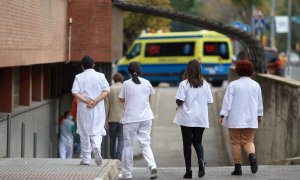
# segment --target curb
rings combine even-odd
[[[120,162],[119,160],[109,160],[109,161],[103,168],[98,176],[93,180],[109,180],[116,179],[119,172],[119,168],[121,163]]]

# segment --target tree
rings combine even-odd
[[[186,13],[191,15],[200,16],[201,14],[202,0],[171,0],[172,7],[173,7],[175,11],[178,11]],[[172,21],[171,26],[172,31],[192,31],[201,29],[199,27],[184,23],[176,21]]]
[[[239,15],[240,17],[243,21],[244,22],[250,25],[251,24],[252,24],[251,20],[252,16],[252,7],[255,6],[256,6],[256,9],[261,9],[262,12],[264,12],[264,7],[269,7],[269,5],[268,3],[268,6],[266,6],[263,5],[270,2],[269,1],[257,0],[228,0],[231,2],[239,9]]]
[[[161,18],[156,16],[152,16],[144,14],[141,14],[133,12],[125,12],[124,15],[124,35],[125,49],[130,45],[137,36],[141,34],[142,30],[156,31],[159,30],[169,30],[169,27],[171,20],[165,18]],[[170,0],[128,0],[129,2],[147,5],[152,6],[156,6],[162,8],[171,9],[170,2]]]

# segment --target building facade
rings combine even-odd
[[[79,62],[84,55],[89,55],[93,57],[96,63],[95,70],[105,73],[108,80],[110,80],[112,63],[122,55],[122,14],[119,10],[112,7],[112,2],[108,0],[44,0],[18,1],[2,0],[0,4],[0,44],[0,137],[0,158],[8,156],[13,157],[57,157],[57,128],[56,124],[59,114],[69,109],[72,98],[70,92],[75,74],[80,72]]]

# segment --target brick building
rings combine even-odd
[[[87,54],[92,56],[96,63],[95,69],[105,74],[110,81],[112,63],[122,55],[122,15],[120,11],[112,6],[111,0],[42,0],[20,1],[2,0],[0,4],[0,59],[0,158],[7,156],[7,143],[10,157],[21,157],[21,150],[25,157],[33,157],[34,145],[33,134],[36,133],[37,146],[36,157],[56,157],[56,140],[57,132],[56,123],[59,113],[69,109],[71,97],[70,92],[74,77],[80,71],[79,62],[83,56]],[[7,128],[7,119],[11,119],[11,133]],[[23,138],[23,148],[21,148],[22,134]]]

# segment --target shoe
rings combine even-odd
[[[150,169],[150,179],[156,179],[158,176],[157,172],[157,168],[156,168],[152,166],[148,169]]]
[[[235,164],[235,170],[230,174],[233,175],[242,175],[242,171],[241,164]]]
[[[94,147],[92,151],[93,151],[94,156],[95,160],[95,162],[99,167],[102,163],[102,157],[100,153],[100,150],[96,147]]]
[[[250,153],[252,154],[249,154],[249,162],[251,166],[251,172],[254,174],[257,172],[258,168],[256,157],[254,153]]]
[[[85,160],[83,158],[80,162],[80,165],[90,165],[90,161],[89,160]]]
[[[128,176],[124,176],[123,174],[119,174],[117,179],[120,180],[132,179],[132,175]]]
[[[200,178],[204,176],[205,174],[205,164],[204,160],[201,160],[201,161],[199,165],[198,177]]]
[[[192,179],[192,170],[188,170],[188,172],[187,170],[183,177],[185,179]]]

